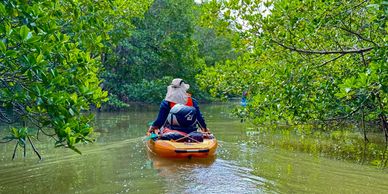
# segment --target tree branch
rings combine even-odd
[[[15,139],[10,139],[6,141],[0,141],[0,143],[7,143]]]
[[[360,110],[361,106],[357,108],[348,114],[344,116],[335,118],[330,118],[323,121],[330,121],[328,122],[338,120],[343,120],[348,118],[354,114],[358,111]]]
[[[328,121],[341,120],[349,118],[351,116],[357,112],[361,109],[362,109],[365,103],[373,93],[372,91],[361,103],[356,109],[344,116],[335,118],[330,118],[323,121]]]
[[[373,41],[369,39],[364,37],[360,34],[349,29],[342,27],[337,27],[340,28],[342,30],[343,30],[358,37],[360,39],[371,43],[378,47],[379,47],[379,45]]]
[[[347,12],[353,9],[357,8],[368,1],[369,0],[365,0],[356,5],[351,8],[352,9],[347,10]]]
[[[361,53],[361,57],[364,65],[366,68],[368,66],[363,53]]]
[[[338,59],[344,56],[346,54],[341,54],[337,56],[327,61],[326,61],[323,63],[315,67],[321,67],[325,65]]]
[[[274,42],[280,46],[281,46],[292,51],[293,51],[306,54],[318,54],[322,55],[335,54],[345,54],[362,53],[367,52],[373,49],[375,47],[370,47],[358,49],[354,49],[344,50],[334,51],[316,50],[305,50],[296,48],[291,46],[287,46],[277,41],[273,40],[272,41]]]

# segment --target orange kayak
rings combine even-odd
[[[206,158],[215,155],[217,146],[217,141],[215,138],[209,139],[205,138],[202,142],[176,142],[173,140],[148,139],[146,144],[148,151],[156,155],[161,157],[176,158],[189,158],[193,157],[198,158]],[[147,137],[151,135],[150,133],[147,133]]]

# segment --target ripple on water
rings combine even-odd
[[[166,162],[163,165],[157,164],[155,168],[158,170],[159,176],[163,178],[166,183],[164,186],[165,193],[271,193],[272,191],[266,189],[274,183],[262,177],[256,176],[250,173],[254,170],[249,168],[238,166],[235,162],[218,159],[211,161],[192,161],[172,160],[168,161],[163,159],[153,159],[155,164],[155,162],[159,163]]]
[[[197,193],[201,191],[207,191],[211,193],[261,193],[268,192],[262,188],[264,188],[264,185],[271,184],[271,182],[262,177],[256,176],[251,174],[252,169],[244,167],[239,166],[233,162],[220,159],[217,159],[215,163],[208,169],[202,168],[195,169],[193,175],[193,182],[186,191],[190,193]]]

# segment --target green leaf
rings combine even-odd
[[[25,25],[23,25],[20,30],[20,35],[23,40],[27,40],[27,39],[29,35],[30,29]]]
[[[71,146],[70,149],[71,149],[81,155],[82,155],[82,152],[80,150],[73,146]]]
[[[27,39],[28,44],[29,43],[33,43],[37,42],[41,40],[41,37],[37,36],[32,36],[31,38]]]
[[[5,6],[1,3],[0,4],[0,13],[3,14],[7,14],[6,11],[6,10]]]
[[[0,51],[3,53],[7,52],[6,51],[6,47],[3,41],[0,41]]]
[[[231,11],[229,10],[227,10],[226,12],[225,10],[224,17],[229,18],[230,16]]]
[[[379,9],[380,5],[376,4],[370,4],[365,7],[369,8],[373,8],[377,10]]]
[[[70,96],[70,98],[74,101],[72,102],[77,103],[78,97],[77,93],[72,93]]]
[[[41,54],[39,54],[36,58],[36,63],[38,63],[38,64],[42,62],[44,59],[43,60],[44,56]]]
[[[38,106],[43,104],[43,101],[41,97],[38,97],[36,103]]]
[[[70,127],[66,127],[64,131],[66,134],[71,134],[71,128]]]
[[[72,108],[70,108],[68,109],[71,116],[74,116],[75,114]]]
[[[12,57],[16,57],[17,53],[15,50],[7,50],[5,54],[7,55],[5,56]]]
[[[5,25],[6,35],[10,35],[12,32],[11,26],[7,23]]]

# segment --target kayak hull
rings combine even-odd
[[[148,140],[146,144],[148,151],[156,155],[161,157],[174,158],[192,158],[190,157],[199,158],[205,158],[216,155],[217,141],[214,137],[213,139],[204,139],[203,142],[176,142],[168,140],[151,140],[153,139]]]

